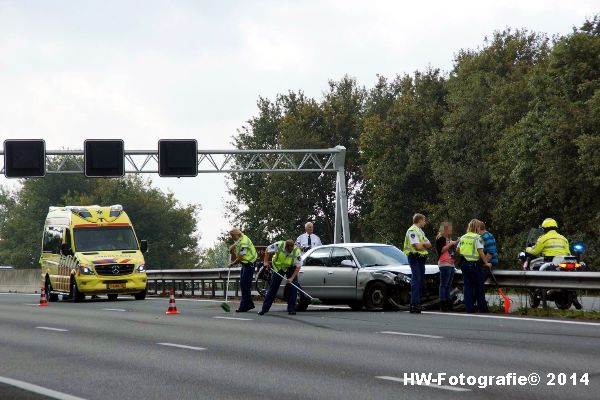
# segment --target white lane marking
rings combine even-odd
[[[0,295],[15,295],[32,296],[40,296],[40,294],[32,293],[14,293],[4,292],[0,292]]]
[[[576,325],[600,326],[600,323],[586,322],[572,321],[556,320],[546,319],[542,319],[523,317],[497,316],[493,315],[488,315],[466,314],[454,313],[434,312],[426,311],[425,314],[431,314],[451,316],[471,317],[478,318],[506,319],[508,320],[525,321],[541,322],[552,323],[567,324]]]
[[[0,383],[2,383],[22,389],[30,392],[35,393],[49,397],[59,400],[86,400],[82,398],[70,395],[49,389],[40,386],[17,380],[0,376]]]
[[[403,332],[385,331],[381,331],[380,334],[398,335],[405,336],[411,336],[427,338],[436,339],[443,339],[443,337],[439,336],[423,334],[409,333]]]
[[[419,385],[415,383],[414,385],[409,383],[404,386],[421,386],[425,387],[445,390],[457,392],[468,392],[472,390],[470,389],[459,387],[450,386],[442,385]],[[374,378],[385,380],[393,381],[403,383],[406,381],[402,378],[393,377],[389,376],[377,376]]]
[[[163,346],[180,348],[184,349],[195,350],[199,351],[206,350],[206,348],[197,347],[185,345],[170,343],[156,343],[159,345]]]
[[[104,308],[101,310],[108,311],[124,312],[128,311],[124,309],[108,308]]]
[[[233,317],[217,316],[212,317],[215,319],[236,320],[243,321],[251,321],[254,319],[245,318]]]
[[[37,329],[52,331],[61,332],[68,332],[68,330],[66,329],[57,328],[41,326],[35,327]]]
[[[29,306],[37,306],[40,304],[38,303],[24,303],[24,305]]]

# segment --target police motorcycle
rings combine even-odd
[[[566,256],[557,256],[550,258],[539,257],[535,258],[531,255],[524,252],[519,253],[519,258],[523,263],[523,270],[532,271],[563,272],[576,272],[585,270],[587,267],[585,263],[581,261],[581,255],[584,251],[584,247],[582,243],[577,242],[572,245],[574,255]],[[567,310],[573,305],[579,311],[582,307],[576,291],[568,289],[550,289],[536,288],[534,289],[529,289],[529,300],[531,308],[537,308],[543,300],[553,301],[558,309]],[[534,246],[537,240],[544,232],[542,228],[532,228],[529,233],[527,239],[526,247]]]

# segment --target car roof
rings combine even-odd
[[[368,242],[364,243],[343,243],[331,244],[320,246],[317,247],[339,247],[354,248],[360,247],[381,246],[393,246],[393,245],[381,243],[371,243]]]

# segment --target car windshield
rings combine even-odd
[[[382,266],[402,264],[408,264],[408,260],[405,254],[397,248],[393,246],[366,246],[364,247],[357,247],[353,249],[355,256],[362,267],[375,266]]]
[[[114,227],[108,226],[106,227],[78,228],[74,228],[74,239],[76,251],[84,252],[89,251],[129,250],[138,250],[138,244],[131,226],[120,226]]]

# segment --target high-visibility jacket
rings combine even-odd
[[[243,249],[247,249],[246,250],[245,254],[241,255],[241,263],[250,263],[256,261],[257,257],[257,253],[255,248],[252,242],[246,235],[242,234],[241,238],[236,242],[236,255],[239,256]]]
[[[299,248],[295,246],[291,252],[286,254],[285,247],[285,241],[280,241],[276,243],[276,248],[272,260],[273,269],[278,272],[282,271],[286,271],[296,263],[300,258],[301,252]]]
[[[551,230],[539,237],[535,245],[536,246],[526,248],[526,252],[535,256],[540,255],[544,257],[549,257],[570,255],[570,249],[568,240],[563,236],[554,230]]]
[[[405,254],[417,254],[425,256],[429,255],[427,249],[417,250],[415,247],[410,241],[410,235],[416,235],[420,243],[425,243],[425,237],[423,231],[415,225],[413,224],[407,231],[405,238],[403,250],[404,250]]]
[[[472,232],[468,232],[459,239],[458,249],[460,250],[460,255],[470,262],[475,262],[479,260],[480,256],[478,250],[478,244],[481,240],[480,235]]]

